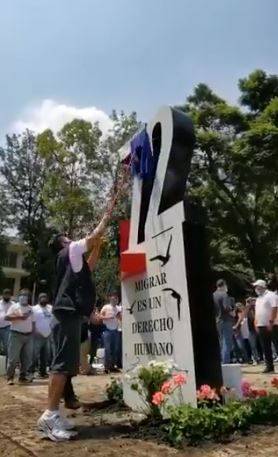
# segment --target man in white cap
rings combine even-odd
[[[278,296],[273,292],[267,290],[267,286],[266,281],[259,279],[253,284],[257,297],[255,307],[255,323],[258,333],[260,337],[264,355],[266,366],[263,372],[266,373],[273,373],[274,369],[272,349],[272,336],[273,326],[275,322],[277,316],[278,304]]]

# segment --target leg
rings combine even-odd
[[[235,336],[235,337],[237,344],[240,350],[241,356],[243,360],[245,363],[248,362],[248,357],[244,343],[241,333],[240,333]]]
[[[96,337],[91,333],[91,346],[90,357],[90,361],[91,365],[93,363],[96,356],[98,346],[98,342]]]
[[[47,368],[49,356],[49,342],[48,338],[42,337],[42,341],[41,346],[39,361],[39,372],[41,377],[45,377],[47,374]]]
[[[51,411],[58,411],[61,398],[62,398],[67,378],[66,374],[60,373],[52,373],[49,380],[48,401],[48,410]]]
[[[29,336],[24,336],[24,343],[21,352],[20,357],[21,361],[20,374],[19,378],[21,379],[25,379],[30,371],[32,365],[33,359],[33,336],[31,335],[27,335]]]
[[[253,332],[249,332],[249,343],[250,345],[253,358],[256,362],[259,362],[260,359],[259,354],[257,348],[257,334]]]
[[[118,342],[117,359],[117,367],[120,369],[122,369],[122,333],[120,330],[118,333]]]
[[[230,322],[224,322],[223,325],[223,363],[228,365],[231,361],[231,354],[233,343],[233,332],[232,323]]]
[[[103,339],[105,351],[105,370],[110,371],[112,367],[111,348],[111,331],[107,330],[105,330],[103,334]]]
[[[0,345],[2,342],[3,351],[3,355],[7,356],[8,352],[8,346],[10,330],[9,327],[4,327],[6,328],[0,329]]]
[[[263,350],[265,359],[266,367],[267,370],[272,371],[274,370],[273,360],[271,342],[271,332],[266,328],[268,327],[259,327],[259,333],[261,340]]]
[[[88,338],[87,340],[82,343],[81,342],[80,361],[80,373],[83,374],[89,374],[91,370],[91,367],[88,361],[88,356],[90,353],[90,343]]]
[[[278,357],[278,326],[276,325],[273,326],[272,336],[272,340],[275,347],[275,350]]]
[[[33,341],[33,361],[31,370],[33,374],[35,373],[39,366],[39,362],[41,349],[41,343],[42,343],[40,335],[35,335]]]
[[[112,369],[114,369],[117,363],[117,359],[118,343],[118,332],[117,330],[113,330],[115,331],[111,332],[111,365]]]
[[[219,343],[221,355],[221,362],[224,363],[224,359],[223,342],[223,323],[224,322],[221,321],[217,322],[217,330],[219,339]]]
[[[23,336],[14,332],[11,332],[10,335],[8,347],[8,360],[7,375],[7,379],[11,381],[14,377],[15,371],[17,365],[20,361],[20,355],[23,344],[22,337]]]

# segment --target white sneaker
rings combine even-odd
[[[66,418],[61,416],[60,415],[60,420],[63,425],[65,430],[69,431],[74,429],[75,427],[74,423],[73,423]]]
[[[39,431],[43,433],[43,435],[51,440],[56,442],[61,441],[65,441],[70,440],[77,436],[77,432],[66,430],[64,424],[64,419],[61,419],[60,414],[55,414],[50,417],[45,417],[45,415],[41,416],[37,423]]]

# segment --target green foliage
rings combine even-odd
[[[250,405],[251,407],[251,419],[250,419],[253,424],[267,424],[278,425],[278,395],[271,394],[266,397],[262,397],[255,400],[251,401]]]
[[[189,178],[188,193],[191,198],[200,202],[207,210],[209,223],[208,232],[213,270],[226,271],[235,276],[243,276],[247,279],[274,270],[277,262],[278,245],[277,241],[278,221],[276,216],[278,208],[278,181],[277,177],[278,159],[277,151],[278,143],[278,104],[277,100],[278,86],[278,77],[258,70],[239,82],[242,93],[241,101],[251,112],[230,105],[214,93],[210,88],[203,84],[197,86],[185,105],[180,108],[192,117],[196,130],[197,142]],[[264,252],[270,253],[267,257]]]
[[[171,378],[173,366],[168,362],[162,362],[150,361],[147,366],[137,366],[130,375],[126,375],[126,377],[130,382],[131,389],[137,392],[145,404],[146,405],[145,412],[148,416],[159,418],[161,417],[161,412],[158,406],[153,403],[153,395],[161,390],[163,383]]]
[[[168,438],[171,443],[175,445],[180,445],[186,439],[190,444],[194,445],[204,440],[213,440],[220,441],[225,439],[231,435],[235,430],[242,431],[247,430],[249,426],[250,408],[247,404],[242,404],[238,402],[230,403],[225,406],[218,406],[214,408],[195,408],[189,405],[184,405],[177,407],[169,407],[169,422],[166,427],[168,434]]]
[[[122,382],[118,379],[112,378],[110,384],[106,386],[106,392],[108,400],[113,401],[120,405],[124,404],[123,403],[123,389]]]
[[[89,122],[76,119],[64,126],[58,134],[56,139],[52,131],[48,130],[39,135],[37,141],[40,154],[46,162],[48,167],[48,171],[45,184],[43,190],[43,196],[44,202],[49,212],[51,223],[63,231],[69,232],[72,236],[76,236],[85,224],[93,221],[94,210],[93,199],[100,184],[100,177],[101,161],[97,151],[99,144],[101,133],[97,124],[93,125]]]
[[[52,267],[51,256],[47,248],[47,245],[51,231],[46,224],[48,213],[43,197],[43,192],[47,177],[48,169],[45,159],[41,157],[38,151],[36,136],[31,132],[27,130],[21,135],[6,136],[6,146],[0,149],[1,166],[0,167],[0,174],[5,183],[5,193],[3,197],[5,200],[5,214],[6,221],[5,228],[16,227],[28,247],[25,266],[31,273],[26,285],[32,288],[32,282],[41,279],[51,282],[53,266]]]
[[[262,70],[256,70],[247,77],[239,80],[239,87],[242,93],[241,99],[241,103],[245,106],[249,107],[251,111],[255,111],[255,112],[264,110],[273,98],[278,96],[278,75],[268,75]]]
[[[214,407],[209,407],[195,408],[189,405],[174,406],[168,407],[169,419],[166,426],[161,425],[166,430],[168,439],[174,446],[179,446],[185,441],[193,445],[205,440],[223,441],[230,437],[234,432],[244,432],[248,430],[252,424],[267,424],[278,425],[278,395],[270,395],[268,396],[242,402],[236,401],[232,401],[224,405],[218,405]]]

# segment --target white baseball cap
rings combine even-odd
[[[261,279],[257,279],[259,280],[255,280],[257,281],[253,283],[254,288],[255,287],[258,286],[266,289],[267,287],[266,281]]]

